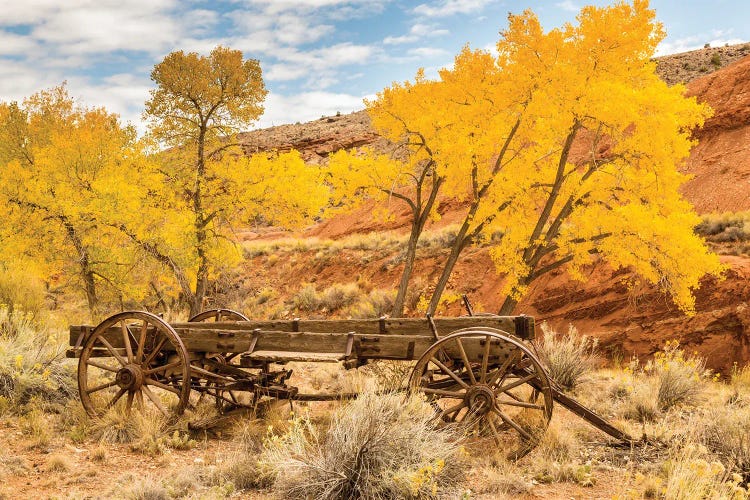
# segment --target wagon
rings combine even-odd
[[[276,400],[312,401],[354,396],[342,394],[302,393],[290,383],[289,362],[338,362],[353,370],[373,360],[415,361],[408,383],[408,392],[421,394],[435,409],[435,420],[441,425],[458,425],[477,438],[492,439],[512,457],[519,457],[531,450],[548,426],[555,401],[621,442],[630,443],[631,438],[576,401],[565,395],[550,377],[533,351],[535,324],[533,317],[482,315],[457,317],[389,318],[343,320],[251,320],[240,313],[220,308],[199,314],[186,322],[170,324],[152,313],[137,311],[122,312],[106,319],[97,326],[71,325],[69,357],[78,358],[78,386],[82,404],[89,416],[99,416],[112,408],[129,414],[134,409],[159,412],[167,416],[180,413],[205,398],[211,398],[221,410],[244,407],[253,408],[264,402]]]

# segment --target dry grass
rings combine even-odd
[[[274,487],[283,498],[396,498],[426,496],[452,491],[460,485],[465,471],[465,461],[455,434],[450,429],[436,430],[431,422],[434,411],[429,405],[416,398],[405,400],[403,394],[376,394],[369,392],[336,412],[327,431],[323,435],[305,418],[298,418],[289,433],[269,440],[263,460],[276,471]]]
[[[570,326],[567,333],[563,335],[559,335],[550,328],[546,323],[542,323],[541,327],[543,335],[540,341],[535,342],[537,352],[552,378],[565,389],[570,390],[574,389],[584,375],[594,369],[600,361],[597,352],[598,340],[586,335],[580,335],[575,327]]]
[[[695,355],[685,355],[684,351],[680,349],[677,341],[666,342],[663,351],[655,353],[653,360],[649,361],[644,368],[645,372],[656,378],[657,382],[657,404],[661,410],[667,410],[677,405],[694,405],[698,403],[704,390],[703,381],[710,376],[705,367],[705,360]]]
[[[45,467],[45,471],[56,473],[67,472],[71,470],[72,466],[71,460],[67,456],[60,454],[51,454],[47,459]]]
[[[64,345],[61,339],[44,325],[35,321],[33,317],[18,311],[10,313],[7,308],[0,307],[0,396],[6,399],[13,411],[20,412],[33,400],[34,404],[61,406],[76,395],[74,372],[64,361]]]
[[[741,474],[745,482],[750,481],[750,406],[730,406],[721,408],[715,408],[707,412],[700,423],[693,426],[696,432],[696,440],[704,444],[708,450],[714,453],[729,470]]]
[[[665,475],[664,486],[661,492],[664,498],[679,500],[690,500],[702,498],[720,498],[725,499],[740,498],[747,498],[747,491],[741,484],[741,480],[739,476],[728,473],[725,467],[706,453],[705,449],[690,443],[680,446],[674,446],[669,460],[665,465]]]

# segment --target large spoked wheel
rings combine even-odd
[[[111,316],[98,325],[89,336],[82,348],[78,368],[78,384],[81,401],[87,413],[93,417],[100,416],[112,407],[117,408],[129,415],[134,407],[145,413],[155,409],[164,415],[181,414],[187,406],[190,395],[190,365],[187,351],[180,338],[170,326],[157,316],[146,312],[128,311]]]
[[[436,409],[436,417],[442,425],[459,425],[468,434],[480,438],[492,438],[500,449],[508,450],[508,459],[518,459],[533,449],[546,430],[552,414],[553,399],[549,379],[538,360],[521,341],[502,331],[488,328],[458,330],[439,340],[424,353],[415,366],[409,382],[410,393],[422,393]]]

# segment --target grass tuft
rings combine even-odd
[[[285,498],[395,498],[433,496],[454,491],[464,476],[466,466],[461,447],[453,431],[449,429],[435,430],[432,421],[434,409],[419,398],[404,399],[404,394],[378,394],[368,392],[335,413],[327,432],[321,435],[306,418],[297,418],[290,431],[286,434],[269,440],[263,459],[276,471],[275,489]]]
[[[543,336],[540,342],[535,343],[539,357],[547,368],[551,377],[565,389],[570,390],[574,389],[584,375],[594,369],[598,363],[599,359],[597,352],[598,340],[585,335],[579,335],[577,329],[571,325],[565,335],[557,335],[546,323],[542,323]]]

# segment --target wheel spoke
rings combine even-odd
[[[499,433],[492,420],[489,415],[486,419],[489,426],[498,445],[502,445],[502,441]]]
[[[128,392],[128,395],[126,401],[126,415],[129,416],[131,412],[134,397],[134,393],[132,392]]]
[[[521,350],[514,350],[507,358],[503,363],[492,375],[487,382],[488,385],[492,386],[497,383],[501,385],[507,375],[508,369],[511,365],[516,363],[516,359],[519,353],[522,354]]]
[[[125,318],[121,322],[121,329],[123,338],[123,342],[126,350],[127,355],[128,363],[134,363],[134,356],[130,339],[130,332],[127,326]]]
[[[540,410],[544,410],[546,406],[526,402],[515,400],[517,401],[512,401],[506,400],[496,399],[497,403],[509,406],[513,406],[527,408]]]
[[[217,312],[215,322],[219,322],[221,321],[222,311],[220,308]]]
[[[115,368],[95,361],[90,359],[88,359],[87,361],[86,359],[86,364],[104,370],[112,372],[117,372],[119,368]]]
[[[142,385],[142,390],[146,395],[154,404],[166,417],[170,414],[163,405],[159,398],[151,392],[147,385]]]
[[[496,407],[492,409],[504,422],[512,427],[525,439],[530,442],[533,440],[532,436],[526,431],[522,428],[501,410]]]
[[[480,380],[481,384],[486,382],[488,363],[490,351],[492,337],[488,334],[485,339],[485,343],[483,355],[481,365]]]
[[[437,359],[438,358],[433,357],[430,361],[437,365],[440,369],[452,378],[464,388],[468,389],[469,387],[461,378],[450,369]]]
[[[113,398],[106,406],[105,409],[108,409],[113,407],[117,402],[127,391],[126,389],[121,388],[118,392]]]
[[[145,407],[142,389],[135,392],[135,393],[137,405],[142,413],[145,414]]]
[[[177,367],[182,366],[182,362],[183,361],[179,360],[168,364],[142,371],[144,375],[149,375],[155,373],[162,372],[172,368],[176,368]]]
[[[467,355],[460,337],[456,337],[456,341],[462,358],[468,372],[470,380],[472,385],[475,385],[477,381],[473,373],[472,367]]]
[[[148,326],[148,321],[144,320],[141,329],[138,344],[136,359],[136,363],[140,363],[143,360],[146,337]]]
[[[462,401],[457,404],[453,406],[441,411],[441,413],[437,416],[441,419],[444,419],[446,417],[461,410],[462,408],[466,406],[466,402]]]
[[[168,340],[165,335],[159,342],[155,348],[148,356],[142,365],[142,366],[147,367],[159,353],[164,345]]]
[[[91,394],[99,391],[113,386],[117,384],[117,380],[113,380],[113,381],[105,383],[102,384],[93,388],[89,389],[86,390],[87,394]]]
[[[498,395],[509,390],[519,386],[537,377],[538,376],[534,373],[521,378],[511,383],[505,385],[495,390],[495,394]]]
[[[448,398],[463,399],[465,394],[466,393],[437,389],[427,388],[420,388],[420,390],[426,394],[432,394],[442,396]]]
[[[126,366],[129,362],[124,358],[122,357],[103,335],[100,335],[98,338],[111,354],[120,362],[122,366]]]
[[[174,393],[180,396],[181,391],[176,388],[155,380],[147,377],[145,379],[145,384],[154,386]]]

